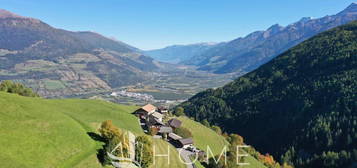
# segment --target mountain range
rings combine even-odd
[[[357,104],[356,100],[357,86],[357,20],[349,24],[341,26],[320,34],[292,48],[255,70],[220,88],[207,90],[197,94],[181,105],[185,110],[187,115],[201,121],[209,122],[221,126],[225,131],[242,135],[248,143],[254,145],[258,150],[273,154],[274,158],[281,158],[282,163],[286,162],[300,168],[309,168],[324,167],[335,168],[356,166],[357,150]]]
[[[251,71],[292,47],[319,33],[344,24],[357,20],[357,3],[353,3],[342,11],[335,15],[327,16],[317,19],[313,19],[309,17],[305,17],[298,21],[287,26],[283,26],[276,24],[264,31],[257,31],[250,34],[245,37],[235,39],[231,41],[204,48],[200,45],[187,45],[184,47],[180,47],[181,51],[176,51],[177,47],[169,47],[162,49],[146,52],[150,56],[161,61],[174,60],[180,60],[182,64],[195,65],[201,70],[217,73],[236,73],[243,74]],[[192,51],[198,51],[200,52],[193,53]],[[188,51],[182,51],[184,49]]]
[[[153,59],[140,53],[138,49],[122,42],[110,39],[94,32],[75,32],[54,28],[47,24],[37,19],[20,16],[4,10],[0,10],[0,80],[12,80],[19,81],[35,89],[39,94],[49,96],[47,97],[72,95],[75,93],[86,93],[94,91],[103,90],[109,91],[112,88],[135,83],[145,80],[151,75],[148,73],[159,69]]]
[[[157,49],[153,50],[143,51],[143,53],[155,59],[156,60],[169,63],[180,63],[184,61],[186,61],[197,55],[199,55],[212,48],[218,45],[222,45],[224,43],[196,43],[198,44],[182,45],[175,45],[166,47],[162,49]]]

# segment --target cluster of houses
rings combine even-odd
[[[141,121],[145,123],[147,129],[149,129],[154,128],[158,130],[158,135],[160,135],[169,141],[175,146],[179,148],[182,148],[187,149],[193,146],[193,139],[191,138],[183,138],[178,135],[174,133],[174,130],[180,127],[181,127],[182,123],[179,119],[173,119],[169,120],[166,124],[163,119],[167,116],[169,111],[168,108],[162,107],[157,108],[153,105],[149,104],[147,104],[134,112],[135,115],[140,118]]]

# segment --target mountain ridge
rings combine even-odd
[[[271,153],[276,158],[281,158],[281,162],[291,163],[298,167],[308,168],[323,167],[350,167],[354,162],[353,158],[357,157],[357,139],[356,135],[357,109],[356,99],[357,85],[357,20],[348,24],[330,30],[317,35],[292,48],[253,71],[220,88],[207,90],[197,94],[181,105],[185,110],[187,115],[199,121],[207,120],[212,123],[220,126],[226,131],[240,134],[251,144],[261,151]],[[343,159],[336,157],[333,164],[329,165],[331,154],[344,157],[346,153],[350,156]]]
[[[357,7],[356,3],[352,3],[340,12],[334,15],[329,15],[320,18],[304,17],[297,21],[285,26],[275,24],[264,30],[256,31],[249,34],[244,37],[239,37],[227,42],[218,43],[210,47],[202,48],[202,46],[196,44],[186,45],[173,45],[158,49],[146,51],[142,52],[159,61],[177,64],[191,65],[196,66],[198,70],[212,72],[217,74],[234,73],[240,75],[251,71],[292,47],[319,33],[327,30],[347,23],[351,21],[357,20]]]
[[[155,59],[156,60],[169,63],[180,63],[185,61],[189,59],[195,55],[199,54],[217,45],[219,45],[223,43],[207,42],[202,42],[204,43],[200,43],[181,45],[172,45],[159,49],[158,49],[143,51],[143,53]]]
[[[351,21],[357,20],[357,7],[356,3],[353,3],[342,11],[334,15],[322,17],[322,18],[313,19],[309,17],[304,17],[298,21],[286,26],[280,26],[277,24],[273,25],[264,31],[256,31],[244,37],[240,37],[228,42],[224,45],[218,46],[205,51],[202,53],[194,56],[189,60],[181,62],[190,65],[197,65],[199,70],[202,70],[217,73],[246,73],[251,71],[292,47],[313,36],[319,33],[337,26],[345,24]]]
[[[136,83],[144,80],[150,77],[150,73],[160,69],[151,58],[140,53],[138,49],[122,42],[113,40],[97,33],[89,32],[74,32],[56,28],[36,19],[19,16],[6,11],[2,12],[4,17],[0,17],[0,32],[1,36],[0,41],[0,80],[16,80],[32,87],[43,96],[53,97],[60,96],[68,96],[79,93],[86,93],[96,91],[109,91],[113,88]]]

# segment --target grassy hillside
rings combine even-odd
[[[155,168],[164,168],[168,167],[179,168],[186,168],[186,165],[182,164],[179,159],[179,155],[176,149],[171,145],[165,141],[164,141],[161,139],[154,139],[153,143],[156,147],[155,149],[156,155],[165,154],[163,155],[168,154],[168,148],[169,150],[170,155],[169,162],[167,157],[157,157],[155,158],[155,162],[152,167]]]
[[[142,135],[143,131],[139,126],[137,118],[131,114],[138,107],[121,105],[95,100],[66,99],[58,100],[53,100],[38,98],[33,98],[0,92],[0,133],[0,160],[1,166],[29,168],[36,167],[58,167],[97,168],[101,167],[96,156],[97,149],[101,148],[101,143],[91,138],[87,133],[96,131],[102,121],[111,119],[116,126],[130,131],[138,135]],[[221,148],[226,142],[224,138],[202,125],[187,118],[180,117],[185,127],[192,128],[197,146],[203,149],[209,144],[216,155]],[[166,142],[155,138],[154,143],[157,147],[157,154],[166,154],[168,145],[171,155],[170,162],[170,167],[185,168],[178,158],[178,152],[170,145]],[[166,167],[167,159],[158,157],[156,163],[153,167],[162,168]],[[254,158],[252,163],[257,162]]]
[[[189,128],[193,135],[193,139],[196,147],[206,151],[207,150],[207,146],[209,146],[212,151],[214,155],[219,155],[222,151],[225,145],[228,145],[228,143],[223,136],[219,135],[211,129],[204,126],[198,122],[192,120],[186,117],[179,117],[178,119],[183,122],[182,123],[182,127]],[[249,166],[245,166],[245,168],[264,168],[265,166],[254,158],[250,156],[245,158],[245,162],[250,164]]]
[[[138,124],[136,118],[129,114],[137,107],[129,106],[122,106],[95,100],[49,100],[38,98],[31,98],[0,92],[0,105],[2,108],[0,111],[0,146],[1,144],[0,159],[1,163],[10,167],[72,167],[83,160],[96,153],[96,149],[101,146],[86,133],[95,131],[101,121],[111,119],[117,126],[131,131],[137,134],[141,134],[141,129]],[[100,166],[96,160],[92,162]]]
[[[212,150],[212,151],[215,155],[220,153],[224,147],[224,146],[228,145],[228,143],[223,136],[221,136],[216,133],[212,130],[204,126],[199,123],[192,120],[186,117],[179,117],[178,119],[183,122],[182,123],[182,127],[188,128],[192,132],[195,145],[197,147],[201,149],[206,151],[208,145]]]

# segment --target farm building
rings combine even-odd
[[[142,119],[146,119],[150,114],[154,113],[157,109],[158,108],[150,104],[148,104],[144,106],[134,112],[135,116],[136,115]]]
[[[149,128],[153,127],[157,128],[161,128],[160,127],[165,125],[165,123],[164,123],[160,120],[157,119],[153,117],[150,117],[146,123],[146,124]]]
[[[181,138],[182,140],[182,137],[174,133],[169,133],[168,136],[169,140],[176,141],[180,140]]]
[[[180,120],[176,119],[171,119],[171,121],[170,119],[168,123],[169,125],[170,126],[173,128],[179,128],[181,126],[182,122]]]
[[[185,149],[193,145],[193,143],[194,143],[192,138],[187,138],[185,139],[180,139],[178,140],[179,144],[179,148],[180,147]]]
[[[158,120],[161,121],[162,121],[163,117],[163,114],[162,114],[158,112],[154,112],[150,114],[149,117],[149,118],[153,118]]]
[[[160,126],[159,133],[162,134],[168,134],[173,132],[173,131],[171,127],[163,126],[161,128]]]

